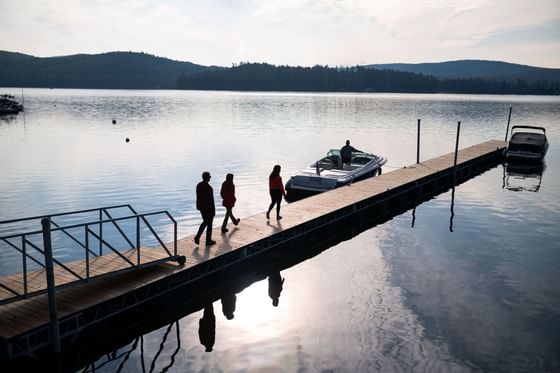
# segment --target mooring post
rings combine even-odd
[[[57,354],[61,352],[60,341],[59,324],[57,314],[56,294],[55,285],[52,248],[50,224],[50,218],[46,217],[41,220],[43,237],[43,241],[45,256],[46,278],[47,282],[50,323],[50,330],[51,344],[53,353]]]
[[[509,112],[507,126],[505,137],[505,138],[504,142],[505,140],[507,143],[508,134],[510,125],[510,121],[512,112],[512,108],[510,105]]]
[[[420,153],[420,127],[421,121],[422,120],[418,119],[417,126],[417,154],[416,161],[417,165],[419,163]]]
[[[137,253],[136,251],[137,257],[137,269],[141,268],[140,267],[140,250],[141,240],[140,233],[141,235],[140,228],[140,216],[136,215],[136,245]]]
[[[456,139],[455,150],[454,158],[453,175],[453,186],[455,186],[457,162],[458,150],[459,141],[460,133],[461,122],[459,121],[458,120],[457,129]]]

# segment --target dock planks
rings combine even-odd
[[[178,254],[187,257],[184,267],[168,262],[140,270],[102,279],[57,291],[57,304],[59,320],[63,318],[133,291],[179,272],[188,270],[208,260],[236,250],[240,250],[256,242],[288,229],[292,228],[385,192],[436,174],[453,166],[454,154],[450,153],[427,161],[405,167],[368,179],[296,202],[283,205],[281,213],[284,219],[277,221],[274,210],[271,214],[271,219],[267,220],[264,212],[242,219],[240,225],[236,227],[230,225],[229,232],[222,234],[219,227],[213,229],[213,237],[218,243],[210,247],[195,244],[191,235],[177,241]],[[0,338],[7,341],[49,323],[47,295],[40,295],[35,297],[0,306]],[[457,161],[458,165],[484,157],[505,147],[505,142],[494,140],[459,150]],[[95,258],[90,269],[91,273],[99,275],[125,268],[129,264],[115,254]],[[44,270],[34,271],[28,284],[29,289],[46,289],[46,282]],[[146,263],[168,256],[163,249],[142,248],[142,261]],[[77,281],[75,277],[62,268],[55,266],[56,285]],[[0,277],[0,283],[23,290],[22,274]],[[82,260],[65,264],[81,275],[85,275],[85,264]],[[136,263],[136,253],[134,248],[123,253]],[[12,295],[0,288],[0,300]]]

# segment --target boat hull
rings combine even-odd
[[[514,126],[512,129],[512,135],[504,154],[505,158],[510,161],[522,162],[541,162],[544,158],[548,149],[549,144],[546,135],[546,131],[543,127],[527,126]],[[529,132],[521,132],[521,131],[513,133],[515,129],[529,129],[542,132],[543,133]]]
[[[296,201],[307,197],[321,193],[341,187],[350,185],[354,182],[370,178],[382,173],[381,165],[371,170],[348,180],[344,182],[338,181],[334,179],[330,179],[318,177],[297,175],[290,178],[285,186],[286,192],[286,201],[291,202]]]

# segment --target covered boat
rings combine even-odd
[[[21,111],[23,110],[23,106],[18,102],[16,100],[14,96],[6,94],[2,94],[4,95],[0,95],[0,115],[10,115],[17,114]]]
[[[510,140],[504,154],[508,160],[519,161],[542,161],[548,149],[548,143],[545,128],[533,126],[513,126]],[[525,130],[532,130],[529,132]]]
[[[342,163],[339,149],[331,149],[326,156],[300,171],[286,182],[287,199],[291,201],[311,195],[327,191],[342,186],[347,185],[353,182],[374,176],[381,173],[381,168],[388,160],[381,156],[363,152],[353,152],[350,163]]]

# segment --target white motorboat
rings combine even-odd
[[[388,162],[386,158],[381,156],[362,152],[353,152],[350,163],[341,163],[340,149],[331,149],[326,156],[302,170],[288,180],[286,184],[287,199],[291,201],[314,194],[324,192],[342,186],[347,185],[353,182],[371,177],[381,173],[381,167]]]

